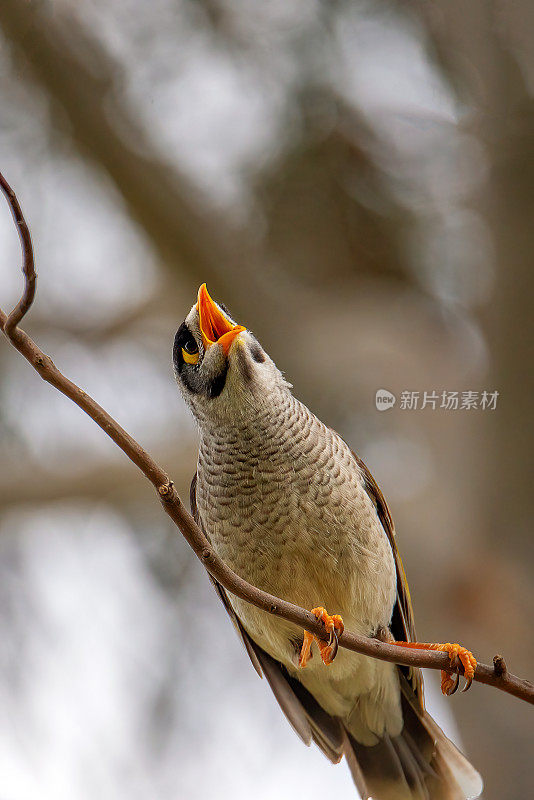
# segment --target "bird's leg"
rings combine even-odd
[[[447,652],[451,662],[452,667],[456,658],[458,658],[464,669],[465,685],[461,691],[466,692],[471,686],[477,664],[476,660],[472,653],[464,647],[456,643],[431,643],[403,642],[395,641],[394,644],[403,647],[426,650],[437,650]],[[458,687],[459,681],[459,675],[457,672],[454,676],[445,671],[441,671],[441,689],[443,694],[447,695],[451,695],[455,693]]]
[[[311,612],[318,620],[322,620],[329,635],[327,643],[308,631],[304,631],[304,637],[299,659],[299,667],[304,668],[308,662],[311,655],[311,645],[314,640],[317,644],[324,664],[327,665],[333,661],[337,653],[338,647],[338,636],[343,633],[344,628],[344,624],[340,615],[329,615],[323,607],[313,608]]]

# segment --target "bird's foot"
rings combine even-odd
[[[298,664],[302,669],[306,666],[311,655],[311,645],[314,640],[317,644],[324,664],[327,665],[333,662],[338,650],[338,638],[343,632],[344,628],[344,624],[340,615],[329,615],[323,607],[313,608],[311,612],[318,620],[323,620],[328,636],[328,641],[323,640],[308,631],[304,631],[304,637]]]
[[[451,662],[451,666],[455,666],[456,659],[458,659],[464,669],[465,684],[461,692],[467,691],[471,686],[477,664],[477,662],[471,651],[456,643],[434,643],[400,642],[395,642],[395,644],[399,646],[417,649],[430,650],[437,650],[447,652]],[[460,674],[456,673],[452,675],[446,671],[441,671],[441,689],[443,694],[448,695],[454,694],[458,688]]]

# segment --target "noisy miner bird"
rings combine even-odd
[[[481,777],[425,711],[421,672],[337,648],[337,637],[345,624],[350,631],[408,646],[445,650],[462,662],[468,687],[477,664],[471,653],[458,645],[416,644],[408,585],[395,542],[393,523],[384,497],[368,469],[336,432],[325,425],[291,393],[291,386],[251,332],[231,318],[225,307],[212,301],[205,284],[200,287],[197,301],[175,335],[173,358],[177,383],[200,428],[198,468],[191,487],[192,513],[222,560],[247,581],[261,589],[310,610],[324,622],[330,638],[327,643],[281,618],[269,614],[215,586],[238,631],[255,669],[266,677],[284,714],[306,745],[313,740],[334,764],[345,755],[360,796],[377,800],[460,800],[477,797],[482,789]],[[442,672],[442,691],[449,694],[457,688],[458,678]]]

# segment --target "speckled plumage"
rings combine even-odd
[[[258,587],[308,609],[320,605],[341,614],[349,630],[369,635],[389,625],[396,595],[395,568],[391,549],[353,454],[340,437],[321,422],[282,385],[263,395],[257,406],[248,405],[235,421],[223,424],[202,423],[197,476],[197,505],[199,516],[218,554],[240,575]],[[351,716],[358,697],[366,715],[374,721],[373,730],[362,731],[360,719],[353,727],[360,740],[371,744],[375,733],[399,733],[401,725],[400,698],[395,667],[342,650],[327,671],[317,655],[298,677],[307,688],[321,692],[326,710]],[[302,641],[302,632],[287,622],[259,610],[235,597],[231,602],[248,633],[272,656],[296,674],[296,654]]]
[[[185,320],[185,334],[176,335],[174,361],[179,386],[199,425],[200,441],[197,474],[192,487],[193,511],[217,552],[230,567],[253,585],[306,608],[324,606],[330,613],[340,614],[349,630],[367,635],[390,628],[397,639],[413,638],[414,628],[407,584],[395,543],[392,521],[384,499],[372,476],[343,440],[292,395],[290,386],[248,330],[239,333],[227,355],[216,343],[206,342],[196,305]],[[333,663],[325,667],[317,651],[304,670],[296,665],[304,631],[229,594],[215,582],[220,596],[233,619],[255,668],[266,676],[284,713],[306,744],[313,739],[334,763],[345,754],[360,795],[380,800],[460,800],[477,796],[482,785],[479,776],[424,710],[420,670],[410,670],[340,649]],[[198,366],[184,363],[179,350],[182,335],[193,337],[199,348]]]

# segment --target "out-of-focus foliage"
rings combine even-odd
[[[185,497],[195,461],[195,432],[173,384],[169,358],[173,335],[204,280],[240,321],[253,329],[305,401],[361,452],[390,500],[412,589],[421,639],[463,640],[487,662],[498,648],[516,672],[528,674],[533,654],[531,451],[534,149],[532,5],[436,0],[430,3],[179,0],[51,0],[41,3],[0,3],[0,167],[17,191],[32,229],[39,269],[38,299],[25,325],[68,375],[89,391],[167,466]],[[6,344],[0,350],[0,700],[0,770],[3,794],[8,798],[239,797],[351,794],[349,776],[300,744],[251,669],[202,571],[160,511],[149,488],[109,442],[75,407],[43,384]],[[486,778],[486,796],[512,800],[530,795],[532,738],[529,712],[516,701],[481,687],[442,705],[430,676],[430,705],[454,736],[454,710],[464,747]],[[394,392],[498,389],[496,411],[376,410],[373,396],[380,387]],[[0,305],[15,303],[20,287],[18,241],[6,207],[0,217]]]

